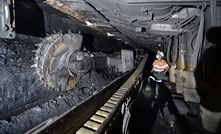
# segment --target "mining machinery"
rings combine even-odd
[[[212,120],[217,125],[221,115],[220,93],[219,88],[220,87],[219,80],[220,71],[212,72],[219,69],[214,65],[218,66],[217,57],[217,47],[220,43],[217,38],[220,30],[221,18],[220,14],[221,10],[221,1],[219,0],[121,0],[36,0],[40,8],[44,9],[46,5],[66,15],[77,23],[81,24],[109,37],[120,41],[136,50],[140,49],[145,52],[151,52],[162,51],[166,54],[165,58],[171,67],[169,72],[170,82],[175,84],[176,93],[183,96],[184,100],[188,102],[200,104],[201,115],[202,119],[202,125],[207,131],[215,133],[215,129],[207,124]],[[80,30],[78,33],[70,31],[65,33],[59,32],[46,36],[41,43],[37,44],[36,56],[34,60],[34,66],[37,74],[44,84],[53,89],[61,91],[69,91],[75,86],[82,75],[89,73],[93,69],[105,67],[114,72],[126,72],[134,68],[135,57],[133,51],[129,50],[124,50],[119,54],[112,55],[101,52],[90,52],[84,49],[82,45],[83,36]],[[16,23],[15,16],[16,12],[13,0],[1,0],[0,7],[0,38],[14,38],[16,29],[15,24]]]

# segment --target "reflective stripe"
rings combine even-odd
[[[164,69],[159,69],[153,68],[153,71],[160,72],[164,71]]]
[[[158,65],[154,65],[154,67],[161,68],[165,68],[169,65],[167,64],[163,66]]]
[[[157,82],[162,82],[162,80],[158,80],[153,77],[154,76],[150,76],[148,77]]]

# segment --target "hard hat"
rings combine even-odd
[[[162,51],[158,51],[156,57],[157,59],[160,55],[160,57],[164,57],[164,53]]]

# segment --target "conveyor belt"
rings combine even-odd
[[[80,128],[77,132],[77,134],[94,133],[104,133],[115,116],[115,115],[125,101],[128,96],[130,93],[130,91],[132,88],[136,83],[142,73],[144,67],[146,62],[146,58],[143,59],[143,60],[135,71],[131,76],[119,89],[94,115],[85,123],[83,127]]]

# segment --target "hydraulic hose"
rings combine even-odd
[[[201,46],[202,48],[203,41],[204,27],[205,17],[204,19],[204,14],[203,10],[201,10],[200,17],[200,24],[196,40],[195,45],[194,51],[193,54],[193,68],[195,69],[197,65],[199,54]]]
[[[167,47],[167,52],[166,56],[168,64],[171,65],[175,64],[178,58],[178,37],[176,37],[169,39],[168,48]],[[170,58],[171,52],[171,50],[172,52],[171,47],[173,43],[173,39],[174,39],[175,43],[175,59],[171,61]]]

